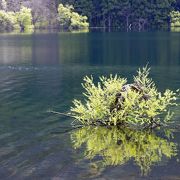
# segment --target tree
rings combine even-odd
[[[89,27],[89,23],[87,23],[87,17],[85,16],[80,15],[76,12],[74,12],[74,9],[72,5],[66,5],[64,6],[63,4],[59,4],[58,11],[59,16],[58,17],[59,22],[60,26],[61,26],[66,29],[84,29]]]
[[[175,2],[175,0],[165,0],[167,1],[161,0],[156,1],[150,0],[152,1],[146,0],[99,0],[101,1],[90,0],[86,1],[86,5],[87,3],[91,8],[91,12],[87,11],[87,8],[84,8],[83,4],[85,4],[84,0],[69,0],[68,2],[74,3],[75,10],[82,13],[82,14],[87,16],[90,20],[91,26],[99,26],[110,27],[115,26],[115,27],[119,26],[123,26],[122,25],[128,29],[130,28],[133,29],[144,29],[145,27],[160,26],[160,27],[168,24],[169,22],[169,15],[172,10],[173,10],[173,6]],[[179,0],[178,0],[176,4],[177,7],[177,5]]]
[[[75,29],[85,29],[89,27],[89,23],[87,21],[87,17],[86,16],[82,16],[80,15],[76,12],[72,12],[71,21],[71,23],[70,28]]]
[[[170,13],[171,19],[171,27],[180,27],[180,11],[173,11]]]
[[[24,5],[32,10],[32,15],[33,19],[32,19],[34,26],[38,28],[41,27],[48,26],[48,24],[49,18],[48,20],[49,14],[49,10],[46,5],[46,1],[40,0],[36,1],[38,0],[31,0],[27,5],[27,3]]]
[[[147,28],[156,27],[160,27],[170,25],[170,12],[174,10],[179,12],[180,8],[180,0],[97,0],[36,0],[0,0],[0,9],[7,11],[16,12],[20,11],[22,5],[23,6],[32,9],[33,24],[38,28],[43,27],[58,27],[59,23],[62,26],[60,23],[60,16],[65,16],[59,14],[58,10],[59,4],[68,5],[73,7],[70,12],[77,12],[80,16],[74,14],[73,24],[76,22],[83,27],[83,23],[88,21],[80,17],[83,16],[87,16],[91,27],[125,27],[127,30],[132,29],[137,29],[141,30]],[[76,28],[77,26],[72,25]]]
[[[73,10],[73,6],[68,5],[64,6],[63,4],[59,4],[58,11],[59,16],[58,19],[61,27],[62,26],[64,28],[69,28],[71,24],[71,18],[72,14],[71,16]]]
[[[94,11],[93,0],[90,0],[86,1],[88,0],[83,0],[79,1],[75,0],[77,1],[72,2],[72,4],[76,12],[84,16],[87,16],[90,23],[92,22],[92,19]]]
[[[19,30],[20,28],[20,26],[19,26],[17,18],[15,13],[13,12],[7,12],[3,10],[0,10],[0,30],[3,31],[10,31],[15,29]]]
[[[32,18],[31,9],[27,8],[23,6],[22,6],[19,12],[15,13],[17,14],[17,18],[20,26],[21,27],[21,31],[26,31],[34,28],[33,24],[32,23]]]
[[[26,31],[34,28],[34,27],[32,23],[32,18],[31,9],[27,8],[22,6],[20,10],[21,11],[16,12],[8,11],[0,10],[0,26],[2,31],[6,30],[10,31],[15,30]]]

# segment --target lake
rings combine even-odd
[[[73,98],[81,98],[82,89],[81,84],[82,80],[85,75],[93,75],[96,81],[99,75],[117,74],[128,78],[130,82],[138,67],[144,66],[148,63],[151,68],[151,76],[157,84],[158,89],[162,91],[168,88],[174,90],[180,88],[180,33],[176,32],[102,32],[90,32],[88,33],[46,33],[24,34],[1,34],[0,37],[0,179],[11,179],[15,180],[28,179],[78,180],[83,179],[111,180],[122,179],[180,179],[180,153],[179,149],[180,141],[180,127],[179,129],[180,107],[172,108],[175,113],[174,119],[175,120],[173,138],[169,138],[162,132],[148,134],[140,132],[130,132],[125,129],[123,134],[115,129],[110,130],[106,129],[102,129],[102,134],[98,134],[96,128],[70,130],[72,119],[49,113],[48,112],[49,108],[60,112],[67,112],[72,104]],[[121,139],[116,143],[113,137],[116,135]]]

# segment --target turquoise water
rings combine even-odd
[[[99,156],[104,156],[100,151],[96,156],[94,161],[86,158],[85,155],[87,148],[86,144],[76,150],[73,143],[78,139],[72,139],[73,133],[78,131],[70,131],[72,119],[48,113],[48,109],[52,109],[56,111],[67,112],[72,104],[72,99],[81,97],[82,90],[81,85],[82,80],[85,75],[92,75],[97,79],[99,75],[117,74],[126,77],[131,81],[131,77],[136,71],[139,66],[143,66],[148,63],[152,67],[151,76],[157,84],[158,88],[162,91],[166,88],[174,90],[180,87],[180,33],[164,32],[145,32],[141,33],[135,32],[129,33],[121,32],[107,33],[93,32],[91,33],[50,33],[26,35],[0,35],[0,179],[61,179],[65,180],[84,179],[162,179],[171,179],[180,178],[180,155],[179,150],[180,138],[179,117],[180,119],[179,106],[173,109],[176,113],[174,120],[176,126],[173,139],[168,140],[168,142],[173,142],[176,146],[177,155],[167,158],[164,154],[158,162],[152,164],[151,169],[147,176],[143,176],[139,167],[133,157],[121,164],[117,165],[110,165],[101,167],[96,161],[103,161]],[[167,140],[163,133],[158,133],[157,136]]]

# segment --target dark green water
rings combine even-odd
[[[84,154],[87,150],[86,145],[79,149],[74,149],[74,144],[72,138],[74,131],[67,133],[63,133],[70,128],[71,119],[47,113],[47,109],[53,109],[57,111],[64,112],[68,111],[73,98],[80,98],[82,90],[80,83],[85,75],[93,75],[96,79],[99,75],[118,74],[130,78],[134,74],[138,67],[148,63],[152,68],[151,75],[160,90],[167,88],[174,90],[180,88],[180,33],[162,32],[126,33],[121,32],[107,33],[95,33],[61,33],[22,35],[12,35],[4,34],[0,35],[0,179],[11,179],[15,180],[28,179],[61,179],[59,180],[94,179],[112,180],[121,179],[180,179],[180,165],[179,161],[180,157],[179,147],[180,143],[180,129],[178,125],[180,116],[179,107],[174,108],[176,115],[174,118],[176,129],[175,128],[174,138],[169,141],[176,143],[177,155],[169,158],[164,155],[157,162],[152,164],[151,171],[146,177],[142,176],[139,168],[133,157],[123,163],[115,166],[109,165],[105,167],[99,167],[92,161],[85,158]],[[161,132],[157,137],[167,139]],[[96,160],[101,161],[99,157],[97,153]],[[160,145],[157,143],[156,153]],[[109,133],[105,132],[104,136]],[[116,152],[115,148],[112,152]],[[153,153],[150,157],[154,157]]]

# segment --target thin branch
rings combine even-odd
[[[50,133],[52,134],[62,134],[69,133],[77,129],[79,129],[85,126],[75,126],[77,127],[70,128],[65,130],[61,132],[57,131],[53,132]],[[61,128],[63,128],[62,126]]]
[[[69,114],[58,112],[51,110],[50,110],[46,112],[51,113],[59,115],[68,117],[75,118],[75,117]]]

